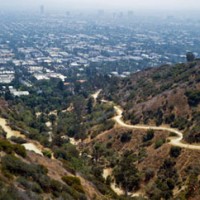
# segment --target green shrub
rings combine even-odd
[[[170,132],[169,136],[172,137],[176,137],[178,135],[176,133],[172,132]]]
[[[17,179],[17,182],[21,184],[25,189],[29,189],[30,188],[30,184],[28,180],[25,178],[21,176]]]
[[[158,190],[153,192],[154,194],[152,195],[155,195],[155,192],[158,193],[159,193],[159,198],[155,198],[158,199],[172,199],[174,186],[178,184],[179,176],[175,167],[176,163],[174,160],[170,159],[166,159],[161,166],[157,174],[157,179],[155,182],[155,184],[152,189],[156,187]],[[153,198],[150,194],[150,199],[154,199]]]
[[[51,180],[50,185],[50,186],[52,190],[53,191],[62,192],[63,187],[61,183],[60,182],[55,180]]]
[[[161,147],[166,141],[165,139],[160,139],[156,141],[155,144],[154,148],[157,149]]]
[[[66,184],[67,182],[67,185],[71,186],[75,184],[81,185],[80,179],[76,177],[70,176],[63,176],[62,179]]]
[[[22,199],[22,195],[20,195],[19,191],[12,185],[7,188],[3,188],[1,191],[0,189],[0,200],[20,200]]]
[[[17,144],[14,146],[14,150],[16,153],[24,158],[27,156],[27,155],[25,147],[19,144]]]
[[[0,125],[0,136],[6,138],[7,133],[6,133],[2,127]]]
[[[112,142],[108,142],[106,145],[106,149],[107,147],[108,149],[112,147]]]
[[[7,154],[11,154],[14,153],[14,152],[23,157],[26,157],[26,151],[24,147],[22,145],[18,144],[13,144],[8,141],[4,139],[0,139],[0,151],[3,151],[7,153]]]
[[[23,144],[27,142],[24,138],[20,137],[17,137],[13,136],[9,139],[15,143],[19,144]]]
[[[13,149],[13,145],[8,141],[3,139],[0,139],[0,151],[3,151],[9,154],[13,153],[14,147]]]
[[[51,158],[52,155],[50,151],[46,150],[45,150],[41,153],[43,153],[43,155],[49,158]]]
[[[67,160],[71,159],[67,156],[67,152],[63,149],[58,149],[54,151],[54,155],[56,159],[57,158],[58,160],[58,158],[66,160]]]
[[[83,189],[82,185],[75,185],[77,184],[71,186],[77,191],[81,193],[85,193]]]
[[[149,181],[150,179],[154,177],[155,174],[153,169],[147,169],[145,172],[145,181]]]
[[[62,178],[62,179],[66,184],[70,186],[75,190],[81,193],[84,193],[84,191],[79,178],[70,176],[65,176],[63,177]]]
[[[48,193],[51,192],[51,181],[49,177],[45,175],[41,174],[38,174],[35,178],[35,179],[40,186],[44,191],[44,192]]]
[[[31,172],[32,169],[30,168],[28,164],[25,163],[18,158],[13,155],[7,155],[2,158],[2,166],[3,170],[5,170],[11,173],[12,174],[17,175],[21,175],[25,177],[28,176],[30,176]]]
[[[75,175],[76,174],[76,170],[75,170],[70,162],[65,160],[62,160],[63,166],[66,170]]]
[[[15,175],[26,177],[28,178],[29,177],[33,179],[34,181],[38,182],[43,179],[43,174],[45,177],[48,171],[45,167],[41,165],[29,164],[28,164],[24,162],[20,159],[16,157],[13,155],[5,155],[2,159],[2,168],[3,170]]]
[[[43,191],[39,184],[35,182],[31,182],[31,181],[26,179],[26,178],[20,176],[17,180],[17,182],[21,184],[24,188],[26,191],[30,190],[32,191],[41,194],[39,193],[43,193]]]
[[[44,192],[43,191],[41,187],[38,183],[35,182],[31,184],[31,189],[32,191],[40,194]]]

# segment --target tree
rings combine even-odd
[[[50,114],[49,117],[49,119],[52,124],[53,126],[57,118],[55,114]]]
[[[140,177],[139,172],[134,163],[134,156],[129,152],[125,152],[118,164],[114,170],[114,176],[117,184],[123,189],[124,189],[126,197],[128,194],[128,192],[139,187],[140,179]]]
[[[128,131],[130,132],[123,133],[120,139],[121,142],[124,143],[128,142],[132,139],[131,138],[132,131]]]
[[[146,142],[152,139],[153,139],[154,135],[154,131],[152,129],[148,129],[150,130],[147,130],[147,134],[143,136],[143,142]]]
[[[153,178],[155,174],[154,175],[154,170],[149,168],[147,170],[146,168],[145,175],[145,181],[149,181],[152,177]]]
[[[156,185],[160,192],[160,198],[158,199],[172,199],[173,194],[173,190],[178,181],[179,177],[175,166],[176,164],[176,162],[174,160],[170,159],[166,159],[161,166],[157,174],[157,180],[155,181]],[[153,199],[151,195],[150,197],[152,199]]]
[[[13,100],[13,97],[11,93],[9,92],[11,91],[6,91],[5,94],[5,99],[6,101],[11,100]]]
[[[64,90],[64,85],[63,81],[60,80],[57,85],[57,88],[62,91]]]
[[[186,92],[185,95],[186,95],[188,99],[188,103],[190,106],[194,106],[195,107],[196,105],[197,107],[200,102],[200,91],[198,90],[190,90]]]
[[[93,99],[91,98],[90,97],[87,103],[87,113],[90,114],[92,113],[93,105]]]
[[[93,154],[92,155],[96,163],[97,161],[98,163],[99,158],[100,158],[104,151],[104,146],[103,148],[102,144],[98,143],[96,143],[93,148]]]
[[[188,52],[186,55],[187,62],[191,62],[194,61],[195,57],[195,56],[192,52]]]
[[[170,150],[170,156],[176,158],[180,155],[181,152],[181,148],[180,147],[172,146]]]

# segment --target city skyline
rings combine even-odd
[[[200,2],[196,0],[170,0],[166,1],[166,0],[161,1],[157,0],[122,0],[115,1],[113,0],[108,1],[92,0],[41,0],[43,1],[37,0],[18,0],[17,2],[13,2],[13,0],[9,0],[5,1],[1,0],[0,9],[14,9],[18,10],[25,9],[37,9],[39,6],[44,5],[46,9],[52,10],[52,9],[56,10],[60,10],[66,8],[67,10],[76,9],[80,10],[103,9],[133,9],[135,10],[140,9],[147,10],[145,9],[158,10],[196,10],[200,6]]]

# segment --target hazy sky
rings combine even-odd
[[[23,8],[27,8],[27,7],[35,9],[41,5],[43,5],[48,9],[64,9],[68,10],[73,9],[97,9],[95,10],[102,9],[130,9],[128,10],[135,9],[161,9],[172,10],[176,9],[181,10],[185,9],[190,10],[196,10],[200,9],[200,0],[0,0],[0,8],[6,8],[10,7],[18,9]]]

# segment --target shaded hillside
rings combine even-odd
[[[0,199],[18,199],[23,200],[30,199],[34,200],[47,199],[68,199],[72,200],[101,199],[107,199],[101,194],[93,183],[80,173],[76,173],[75,171],[70,168],[70,164],[65,162],[61,159],[51,159],[47,157],[39,155],[34,152],[26,151],[25,147],[20,144],[14,143],[9,141],[4,137],[5,133],[1,128],[0,131]],[[22,141],[19,137],[17,141]]]
[[[179,64],[172,66],[162,66],[158,68],[148,69],[144,71],[134,74],[129,78],[123,79],[116,83],[114,87],[111,85],[109,89],[105,92],[107,98],[111,99],[121,105],[124,109],[124,119],[128,121],[132,124],[154,124],[158,125],[167,124],[173,127],[181,130],[185,130],[185,139],[189,142],[200,142],[200,127],[199,129],[200,115],[199,105],[200,101],[200,62],[194,62],[196,63]]]

